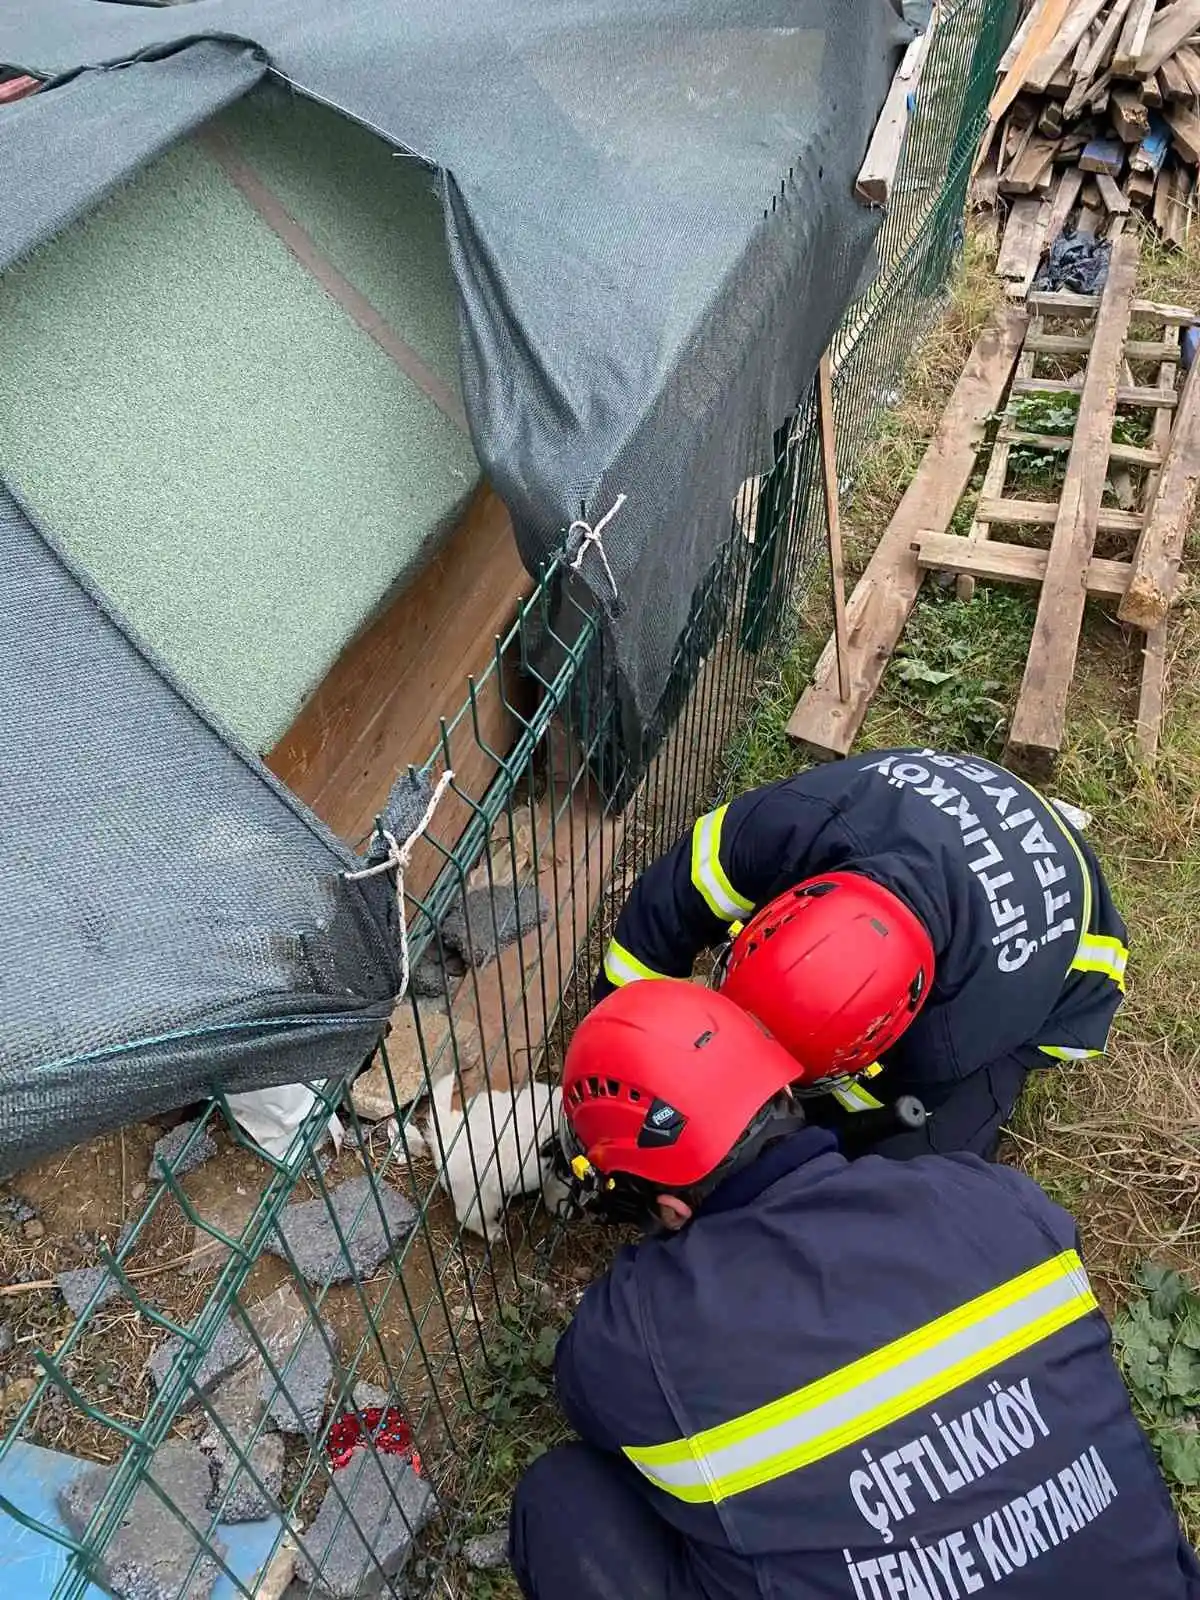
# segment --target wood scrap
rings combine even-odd
[[[856,182],[856,194],[869,204],[886,205],[897,169],[910,114],[912,98],[937,20],[936,7],[928,28],[911,42],[896,72],[876,125]]]
[[[1092,348],[1082,385],[1078,416],[1056,515],[1044,579],[1026,667],[1009,731],[1007,759],[1028,769],[1043,770],[1056,758],[1064,732],[1067,696],[1073,676],[1086,595],[1080,576],[1090,565],[1100,513],[1118,399],[1118,378],[1134,300],[1138,258],[1137,240],[1127,234],[1114,242],[1109,272],[1096,317]]]
[[[1045,242],[1051,207],[1043,202],[1033,199],[1019,199],[1012,206],[1001,244],[995,270],[998,276],[1015,287],[1015,291],[1022,295],[1027,291],[1036,273]]]
[[[1184,541],[1200,481],[1200,363],[1194,363],[1184,383],[1166,455],[1133,557],[1130,584],[1118,612],[1121,620],[1151,630],[1164,620],[1175,595]]]
[[[1124,215],[1130,212],[1130,202],[1115,180],[1104,174],[1098,174],[1097,179],[1097,186],[1102,200],[1108,212],[1114,215]]]
[[[1167,652],[1167,624],[1165,620],[1146,633],[1135,735],[1136,746],[1142,761],[1153,762],[1157,752],[1166,696]],[[1170,443],[1171,413],[1160,411],[1155,414],[1150,443],[1160,457],[1164,457]],[[1144,505],[1148,509],[1154,499],[1159,479],[1157,471],[1147,475],[1144,491]],[[1181,325],[1167,323],[1165,335],[1178,344],[1181,337]],[[1159,372],[1159,385],[1165,385],[1173,376],[1171,369],[1165,365]]]
[[[844,556],[841,533],[831,361],[828,351],[821,358],[818,370],[818,408],[822,469],[822,482],[827,525],[834,623],[834,635],[840,698],[846,702],[850,697],[849,654],[846,616]]]
[[[988,131],[975,166],[978,172],[994,147],[996,180],[976,186],[975,204],[993,208],[999,195],[1026,198],[1048,194],[1057,202],[1067,174],[1075,167],[1119,182],[1127,159],[1131,178],[1122,191],[1126,205],[1119,204],[1108,185],[1093,203],[1075,187],[1071,209],[1055,204],[1043,244],[1072,229],[1078,205],[1080,231],[1112,239],[1118,235],[1133,205],[1146,212],[1161,234],[1169,215],[1180,233],[1174,181],[1155,206],[1156,180],[1169,150],[1190,174],[1189,195],[1200,160],[1200,0],[1073,0],[1064,8],[1047,0],[1027,4],[1012,45],[1002,58],[998,85],[989,106]]]
[[[838,692],[835,645],[831,639],[817,664],[812,682],[793,711],[786,730],[792,739],[825,757],[847,754],[917,596],[923,575],[911,547],[913,539],[926,529],[945,529],[969,480],[990,417],[1000,403],[1015,364],[1027,324],[1024,314],[1014,307],[999,311],[979,338],[954,389],[924,457],[852,595],[848,607],[851,665],[851,698],[843,703]]]

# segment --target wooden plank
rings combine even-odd
[[[1109,91],[1112,80],[1112,73],[1105,72],[1094,79],[1082,78],[1073,86],[1067,97],[1063,110],[1065,120],[1069,122],[1076,118],[1084,106],[1088,104],[1097,97]]]
[[[1045,236],[1053,242],[1062,231],[1078,198],[1084,179],[1076,164],[1061,172],[1051,203]]]
[[[1158,78],[1162,86],[1164,98],[1168,100],[1187,100],[1193,97],[1190,81],[1176,58],[1168,58],[1158,70]]]
[[[1115,0],[1112,8],[1096,34],[1076,77],[1077,84],[1082,83],[1085,87],[1099,77],[1109,66],[1126,16],[1134,0]]]
[[[1043,452],[1069,452],[1072,440],[1071,435],[1046,435],[1005,427],[997,435],[997,441],[1011,444],[1028,445]],[[1110,449],[1110,460],[1121,464],[1155,468],[1161,466],[1163,457],[1159,449],[1127,445],[1114,442]],[[1155,415],[1169,419],[1169,412],[1161,411]]]
[[[1009,69],[995,91],[988,107],[988,119],[975,166],[980,164],[990,146],[992,133],[1024,86],[1027,76],[1056,35],[1060,26],[1068,15],[1074,0],[1046,0],[1029,30]]]
[[[1034,0],[1033,4],[1027,9],[1018,26],[998,65],[998,74],[1002,76],[1010,71],[1014,64],[1040,14],[1046,9],[1048,0]]]
[[[927,30],[911,41],[894,76],[856,180],[856,194],[869,204],[886,205],[899,162],[910,113],[910,97],[917,84],[938,14],[935,9]]]
[[[1175,392],[1155,388],[1122,384],[1117,388],[1117,404],[1150,408],[1174,408],[1178,402]],[[1014,382],[1013,392],[1024,394],[1045,393],[1052,394],[1080,394],[1083,386],[1079,377],[1060,380],[1036,378]]]
[[[922,577],[910,543],[924,529],[946,527],[970,478],[991,414],[997,410],[1019,353],[1027,318],[1015,307],[999,311],[975,344],[922,460],[847,606],[851,657],[851,700],[842,703],[837,690],[835,647],[830,640],[816,666],[812,682],[796,706],[786,727],[790,738],[827,757],[848,753],[917,595]]]
[[[1050,207],[1035,199],[1020,199],[1013,204],[1004,233],[995,269],[998,277],[1021,283],[1028,283],[1036,272],[1045,240]]]
[[[1189,87],[1192,99],[1200,97],[1200,55],[1193,46],[1185,46],[1180,48],[1172,59],[1182,72]]]
[[[974,543],[961,536],[947,533],[922,533],[913,544],[918,563],[923,569],[944,571],[986,581],[1002,581],[1034,585],[1042,584],[1049,559],[1049,551],[994,540]],[[1131,570],[1128,562],[1093,557],[1087,568],[1087,593],[1096,598],[1120,598],[1125,594]]]
[[[1155,180],[1152,174],[1140,172],[1132,172],[1128,177],[1125,184],[1125,193],[1132,205],[1139,206],[1143,205],[1150,200],[1155,188]]]
[[[1062,335],[1039,334],[1029,336],[1025,347],[1039,354],[1060,355],[1085,354],[1091,349],[1091,338],[1090,334],[1076,335]],[[1167,341],[1131,340],[1127,341],[1125,355],[1127,360],[1154,361],[1177,361],[1179,357],[1178,347]]]
[[[1154,18],[1156,0],[1136,0],[1128,13],[1113,55],[1112,70],[1116,76],[1130,78],[1138,76],[1138,61],[1145,47],[1147,36]]]
[[[1151,108],[1160,108],[1164,102],[1165,97],[1157,76],[1157,74],[1141,81],[1141,97],[1144,104]]]
[[[1183,547],[1200,480],[1200,363],[1193,363],[1184,383],[1166,456],[1133,558],[1131,584],[1118,613],[1122,621],[1150,629],[1163,621],[1175,595]]]
[[[1153,761],[1157,752],[1165,701],[1167,658],[1167,624],[1165,620],[1145,634],[1135,740],[1140,757],[1147,762]],[[1171,414],[1164,411],[1156,413],[1151,434],[1152,443],[1164,458],[1170,442]],[[1156,492],[1159,474],[1151,471],[1147,476],[1142,509],[1148,509]],[[1159,373],[1160,383],[1174,381],[1174,371],[1165,366]],[[1180,327],[1167,328],[1167,335],[1178,342],[1181,336]]]
[[[1090,142],[1080,155],[1079,166],[1084,172],[1097,173],[1104,173],[1114,178],[1119,177],[1124,166],[1126,153],[1124,146],[1118,139],[1097,139]]]
[[[1192,166],[1200,165],[1200,117],[1192,107],[1177,104],[1165,110],[1165,119],[1171,130],[1174,147]]]
[[[1147,137],[1130,155],[1130,166],[1133,171],[1157,174],[1164,162],[1170,146],[1170,130],[1160,117],[1152,118],[1150,132]]]
[[[1130,212],[1130,203],[1115,180],[1104,174],[1098,174],[1096,181],[1101,198],[1110,215],[1123,216]]]
[[[1052,39],[1027,72],[1023,86],[1035,92],[1044,92],[1055,75],[1074,53],[1088,29],[1103,9],[1108,0],[1074,0],[1063,23],[1058,29]]]
[[[1057,141],[1036,137],[1030,137],[1020,152],[1009,165],[999,183],[1000,191],[1005,194],[1029,195],[1035,192],[1049,175],[1058,149]]]
[[[1175,4],[1158,13],[1148,34],[1136,68],[1139,77],[1157,70],[1200,26],[1200,0],[1176,0]]]
[[[1068,692],[1072,680],[1086,596],[1084,577],[1092,556],[1105,482],[1118,396],[1118,378],[1134,297],[1139,252],[1135,238],[1123,235],[1113,246],[1109,272],[1096,320],[1092,349],[1083,383],[1077,424],[1061,493],[1028,659],[1009,732],[1008,757],[1026,766],[1044,767],[1056,756],[1062,741]]]
[[[1149,133],[1149,115],[1140,95],[1133,87],[1113,84],[1110,95],[1109,108],[1112,127],[1122,141],[1128,144],[1139,144]]]
[[[1058,519],[1059,502],[1003,498],[979,501],[977,516],[990,524],[1031,527],[1054,527]],[[1096,531],[1129,534],[1141,533],[1142,517],[1140,513],[1107,508],[1097,510]]]
[[[980,489],[980,499],[999,498],[1006,485],[1011,446],[1000,433],[994,442]],[[985,541],[990,537],[990,526],[978,516],[978,500],[976,513],[968,530],[967,541],[974,543]],[[1028,333],[1015,369],[1018,375],[1032,376],[1036,358],[1028,349]],[[971,575],[964,573],[958,576],[956,590],[960,601],[967,602],[974,596],[975,580]],[[1040,329],[1040,321],[1033,325]]]
[[[850,698],[849,651],[846,613],[844,556],[842,547],[831,366],[828,350],[820,359],[818,370],[818,410],[822,466],[822,482],[827,525],[834,620],[834,634],[840,698],[845,702]]]
[[[1037,119],[1037,131],[1045,138],[1058,140],[1062,134],[1064,125],[1064,108],[1059,102],[1045,101]]]
[[[492,657],[494,636],[505,631],[515,615],[518,597],[530,593],[533,584],[521,563],[505,506],[486,486],[478,492],[460,523],[418,576],[343,653],[266,759],[267,765],[342,838],[352,845],[368,834],[397,776],[411,763],[423,764],[437,745],[440,718],[466,698],[468,676],[481,677]],[[467,727],[454,736],[451,752],[459,789],[480,800],[496,774],[496,764]],[[516,725],[494,676],[481,688],[477,702],[481,737],[494,751],[507,752],[515,737]],[[439,811],[439,834],[454,839],[468,818],[469,807],[451,790]],[[437,873],[432,851],[414,858],[408,879],[412,893],[421,893]],[[503,686],[517,707],[528,690],[514,669]]]
[[[1183,249],[1187,244],[1191,214],[1191,198],[1194,182],[1192,174],[1178,165],[1168,176],[1169,181],[1165,202],[1163,233],[1165,240],[1176,248]]]

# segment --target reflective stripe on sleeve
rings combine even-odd
[[[859,1083],[850,1080],[830,1088],[830,1092],[835,1100],[847,1111],[852,1113],[882,1109],[884,1104]]]
[[[655,970],[637,958],[614,938],[610,942],[606,952],[603,965],[605,976],[618,989],[634,981],[663,979],[666,975]]]
[[[1095,1309],[1097,1305],[1076,1251],[1066,1251],[889,1344],[780,1399],[689,1438],[651,1447],[626,1447],[624,1453],[652,1485],[688,1503],[714,1503],[768,1483],[836,1453],[932,1403],[953,1390],[1028,1349]]]
[[[753,902],[737,893],[726,874],[720,859],[722,824],[729,806],[725,805],[697,819],[694,825],[692,839],[691,870],[692,883],[712,912],[722,921],[730,922],[744,917],[754,910]]]
[[[1116,937],[1087,934],[1081,939],[1077,953],[1071,967],[1072,971],[1100,973],[1114,981],[1123,994],[1126,989],[1125,973],[1129,955],[1127,947]]]
[[[1057,1060],[1068,1061],[1090,1059],[1100,1056],[1103,1052],[1096,1049],[1061,1046],[1038,1045],[1039,1052]]]

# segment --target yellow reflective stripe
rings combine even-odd
[[[753,910],[753,902],[738,894],[728,879],[720,860],[722,822],[729,806],[725,805],[697,819],[693,827],[691,862],[692,883],[716,917],[728,923],[745,916]]]
[[[1112,979],[1124,994],[1126,988],[1125,975],[1129,955],[1128,948],[1116,937],[1088,934],[1081,940],[1078,952],[1072,964],[1071,971],[1098,972]]]
[[[604,958],[604,974],[615,987],[621,987],[635,981],[663,979],[666,975],[655,970],[636,957],[614,938],[610,942]]]
[[[826,1377],[750,1413],[686,1439],[659,1446],[625,1448],[624,1453],[647,1478],[672,1496],[690,1503],[715,1502],[766,1483],[841,1450],[925,1406],[1092,1311],[1097,1305],[1076,1252],[1067,1251]]]
[[[1057,1060],[1068,1061],[1090,1059],[1100,1056],[1103,1052],[1097,1049],[1060,1046],[1038,1045],[1039,1051]]]
[[[845,1110],[852,1113],[865,1111],[883,1109],[883,1103],[858,1083],[851,1081],[831,1088],[830,1093]]]

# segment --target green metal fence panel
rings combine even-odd
[[[19,1593],[31,1600],[77,1600],[100,1589],[141,1600],[392,1593],[445,1594],[463,1534],[479,1521],[475,1499],[498,1409],[513,1403],[512,1341],[524,1341],[569,1229],[539,1153],[558,1117],[553,1081],[627,886],[716,794],[759,683],[791,641],[799,585],[811,578],[824,536],[813,398],[807,395],[774,434],[772,471],[744,483],[731,510],[731,534],[693,602],[657,728],[632,750],[620,725],[604,631],[564,558],[551,565],[465,702],[446,722],[425,774],[432,781],[483,751],[495,773],[481,795],[452,779],[422,844],[425,892],[403,897],[415,984],[358,1088],[327,1082],[285,1159],[264,1158],[221,1101],[209,1105],[106,1261],[108,1277],[56,1347],[36,1350],[37,1376],[0,1445],[0,1511],[24,1529]],[[961,236],[964,197],[996,66],[1014,20],[1009,0],[960,0],[940,6],[870,286],[851,308],[833,344],[840,469],[847,478],[940,301]],[[222,1211],[189,1160],[211,1136],[241,1193]],[[497,698],[513,735],[500,749],[487,744]],[[75,1454],[78,1466],[42,1452],[51,1443]],[[340,1148],[328,1142],[332,1117],[341,1120]]]

